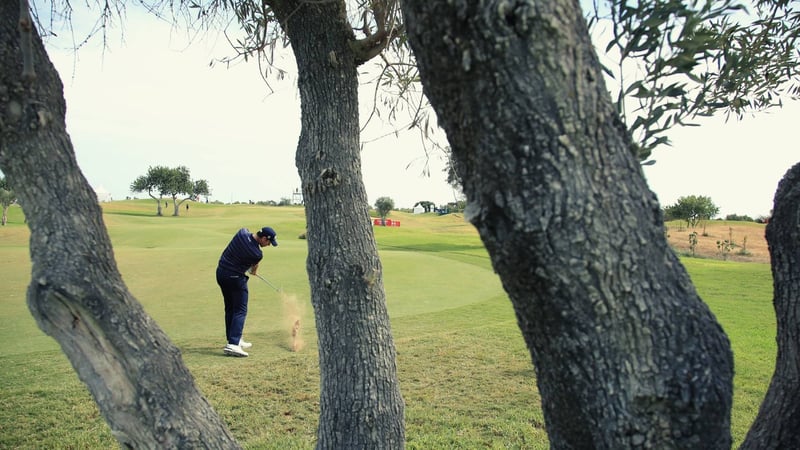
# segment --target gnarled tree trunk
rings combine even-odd
[[[307,268],[319,342],[321,389],[317,448],[367,449],[376,448],[402,448],[404,444],[404,406],[397,377],[396,356],[385,300],[381,266],[369,218],[368,202],[361,174],[359,135],[356,59],[350,46],[354,38],[345,16],[345,4],[341,1],[317,2],[293,1],[269,1],[284,30],[290,38],[298,67],[302,117],[302,128],[296,155],[296,162],[302,182],[307,222],[308,255]]]
[[[476,226],[514,307],[520,327],[535,366],[550,443],[553,448],[729,448],[733,363],[729,342],[710,310],[698,297],[683,267],[665,240],[659,204],[647,186],[626,130],[613,109],[577,0],[431,2],[427,0],[403,0],[405,21],[426,92],[447,135],[468,202],[466,217]]]
[[[800,330],[797,325],[800,321],[800,235],[800,164],[796,164],[786,174],[780,183],[774,198],[773,214],[766,228],[766,236],[770,251],[774,288],[774,305],[777,321],[777,342],[778,350],[775,370],[768,391],[757,416],[741,448],[746,449],[779,449],[800,448],[800,354]]]
[[[0,166],[20,198],[31,232],[32,281],[28,291],[28,305],[40,328],[56,340],[97,403],[112,432],[124,448],[233,448],[237,446],[224,424],[198,390],[177,349],[128,291],[119,274],[95,194],[79,170],[65,125],[65,104],[61,82],[30,22],[23,21],[25,32],[19,33],[20,7],[18,2],[2,0],[0,7]],[[23,76],[24,57],[31,65],[35,76]]]

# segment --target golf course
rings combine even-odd
[[[245,449],[313,449],[318,418],[319,378],[316,336],[306,268],[305,212],[301,206],[230,205],[194,203],[178,217],[156,217],[154,200],[126,200],[101,204],[119,270],[127,287],[177,347],[200,389]],[[458,214],[411,214],[393,210],[389,217],[401,226],[374,226],[381,262],[405,406],[407,449],[549,449],[533,369],[510,304],[475,229]],[[25,297],[30,278],[29,231],[19,206],[10,207],[8,224],[0,229],[0,337],[5,344],[0,349],[0,449],[114,449],[118,445],[89,394],[56,342],[39,330],[27,308]],[[776,351],[771,269],[763,260],[747,261],[699,253],[692,257],[678,251],[702,298],[710,306],[731,340],[735,358],[734,401],[731,423],[735,447],[742,441],[757,412],[773,371]],[[214,276],[219,255],[238,228],[259,229],[264,225],[276,229],[279,247],[267,247],[258,272],[266,280],[250,277],[250,300],[244,338],[253,344],[247,358],[226,357],[222,297]],[[748,247],[755,253],[763,240],[763,224],[747,224]],[[734,233],[734,223],[719,222],[721,233]],[[684,230],[669,233],[684,242]],[[293,326],[301,325],[293,338]]]

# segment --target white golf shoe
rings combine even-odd
[[[247,349],[252,347],[252,343],[244,341],[245,340],[241,339],[240,338],[239,345],[242,349]]]
[[[242,357],[246,357],[250,355],[243,350],[241,346],[231,344],[227,344],[224,349],[225,355],[229,356]]]

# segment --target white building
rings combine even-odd
[[[100,187],[94,189],[98,200],[98,202],[108,202],[112,201],[112,197],[110,193],[104,187],[100,186]]]

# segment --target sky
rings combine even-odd
[[[188,43],[185,35],[160,20],[130,10],[123,28],[112,29],[104,46],[102,40],[95,38],[74,53],[70,33],[62,30],[47,42],[47,50],[63,81],[67,106],[67,126],[80,168],[94,189],[108,191],[116,201],[130,196],[147,197],[129,192],[130,183],[153,165],[186,166],[194,179],[207,179],[212,190],[211,201],[281,201],[302,186],[293,160],[300,129],[300,108],[294,64],[289,55],[277,63],[289,72],[287,79],[265,83],[255,62],[227,67],[209,62],[232,54],[227,42],[219,35]],[[669,133],[673,146],[662,146],[651,155],[655,165],[644,167],[645,177],[663,206],[674,204],[680,196],[708,195],[720,209],[720,216],[743,213],[754,218],[770,214],[774,192],[783,174],[800,159],[794,128],[800,124],[800,105],[791,102],[782,109],[756,115],[740,121],[713,118],[701,121],[702,127],[676,128]],[[363,135],[362,172],[370,206],[380,197],[392,197],[397,208],[409,208],[422,199],[440,205],[454,200],[458,194],[444,181],[444,162],[439,154],[428,158],[415,133],[376,139],[391,130],[385,126],[369,128]],[[431,176],[422,175],[427,164]],[[372,95],[369,87],[362,97]]]

